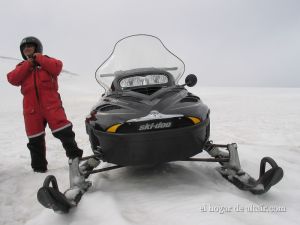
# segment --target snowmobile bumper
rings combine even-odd
[[[101,144],[102,154],[102,160],[111,163],[124,166],[131,165],[147,165],[173,161],[183,160],[191,157],[201,152],[209,137],[209,118],[201,123],[192,126],[174,129],[137,133],[111,133],[95,130],[91,131]]]

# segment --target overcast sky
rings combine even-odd
[[[144,33],[158,36],[168,48],[181,58],[186,63],[186,74],[193,73],[197,75],[201,86],[267,86],[300,87],[300,1],[296,0],[154,0],[79,0],[53,0],[49,1],[35,0],[2,0],[0,4],[0,25],[1,29],[0,56],[20,57],[19,44],[23,37],[32,35],[38,37],[44,45],[44,54],[61,59],[64,63],[64,69],[81,74],[89,79],[93,79],[94,72],[101,63],[109,56],[116,41],[131,34]],[[0,59],[1,65],[6,60]]]

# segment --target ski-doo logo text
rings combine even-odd
[[[157,129],[170,128],[172,124],[171,122],[160,122],[158,123],[148,123],[141,125],[140,125],[138,130],[141,131],[150,130]]]

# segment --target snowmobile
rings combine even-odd
[[[165,46],[156,36],[141,34],[126,37],[116,43],[110,56],[100,65],[95,74],[95,78],[105,91],[100,100],[92,109],[85,121],[86,129],[94,155],[74,159],[69,161],[70,183],[70,188],[63,193],[59,191],[56,179],[53,175],[46,177],[43,186],[38,190],[37,198],[42,205],[57,212],[66,213],[79,202],[81,197],[91,187],[91,182],[87,181],[88,176],[92,174],[128,166],[134,166],[153,165],[176,161],[218,162],[221,166],[216,169],[226,179],[239,188],[255,194],[263,194],[282,179],[283,171],[272,158],[266,157],[261,160],[259,178],[255,179],[242,170],[240,163],[236,144],[215,144],[209,140],[210,134],[210,110],[198,96],[194,95],[187,90],[185,86],[192,87],[197,83],[197,77],[191,74],[186,77],[184,84],[178,84],[185,70],[185,63],[169,50]],[[193,157],[204,150],[210,154],[211,158],[197,158]],[[101,161],[110,163],[115,165],[107,167],[96,169]],[[271,166],[266,172],[266,164]]]

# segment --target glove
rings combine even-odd
[[[35,60],[38,55],[42,55],[39,53],[35,53],[32,55],[27,56],[27,61],[29,61],[30,62],[32,66],[38,66],[39,65]]]
[[[33,59],[36,59],[36,57],[42,55],[41,53],[34,53],[33,55]]]

